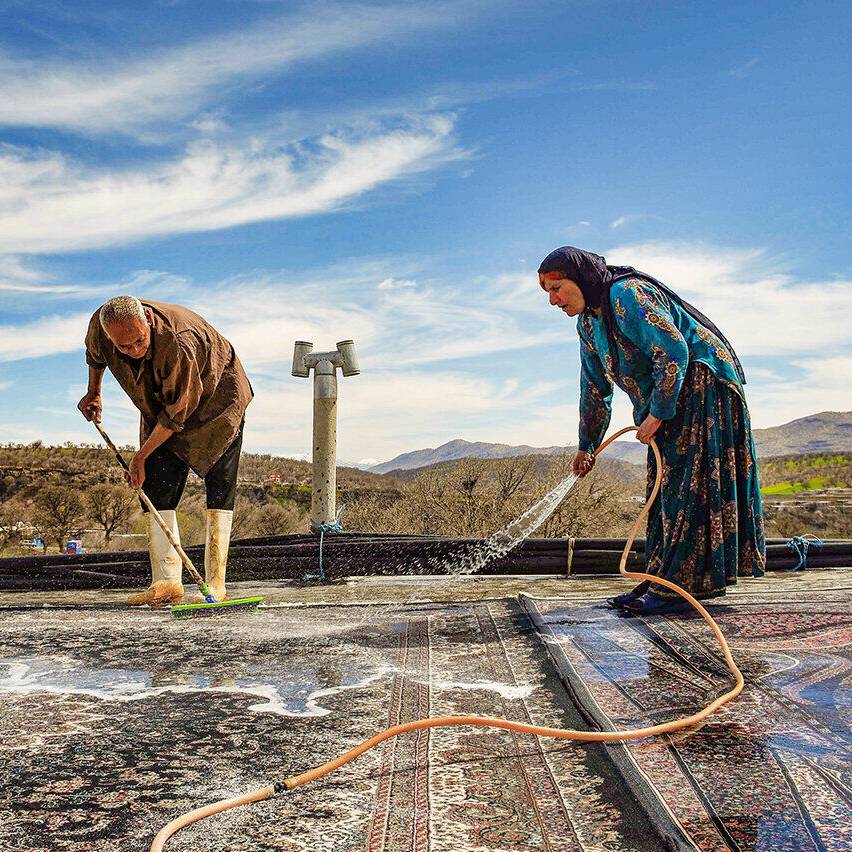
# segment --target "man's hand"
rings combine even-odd
[[[641,443],[648,445],[664,421],[651,415],[648,415],[638,429],[636,436]]]
[[[100,422],[102,411],[102,399],[100,390],[93,391],[89,390],[86,394],[79,402],[77,406],[87,421],[92,422]]]
[[[573,472],[578,478],[582,478],[590,472],[594,465],[596,457],[590,453],[583,451],[578,451],[573,459],[572,468]]]
[[[129,473],[125,474],[130,485],[137,490],[141,488],[145,479],[145,463],[147,456],[137,451],[129,465]]]

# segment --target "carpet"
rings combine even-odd
[[[553,726],[583,726],[530,620],[516,600],[401,607],[336,606],[270,609],[223,618],[177,622],[153,611],[66,610],[37,609],[5,612],[0,629],[0,843],[4,852],[146,850],[159,827],[186,810],[265,785],[328,760],[390,724],[420,717],[464,713],[493,715]],[[579,745],[466,727],[411,734],[385,743],[323,781],[258,804],[213,817],[178,833],[166,846],[170,852],[227,849],[231,852],[315,850],[319,852],[450,852],[562,850],[662,850],[671,848],[624,782],[605,745]]]
[[[610,747],[628,782],[643,795],[655,798],[697,848],[704,850],[852,850],[852,737],[850,733],[850,658],[852,585],[847,571],[828,580],[803,576],[751,581],[708,609],[724,632],[746,680],[745,692],[697,731]],[[528,609],[547,640],[565,683],[600,728],[640,727],[691,714],[729,687],[730,677],[712,632],[699,615],[624,617],[583,595],[574,599],[527,600]]]

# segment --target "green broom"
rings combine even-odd
[[[208,586],[157,511],[141,487],[138,492],[140,498],[180,557],[183,565],[190,574],[205,598],[202,603],[176,605],[170,608],[171,614],[177,618],[184,618],[208,615],[244,609],[255,609],[263,600],[262,596],[219,601],[213,596]],[[129,474],[129,467],[118,449],[97,421],[92,421],[103,439],[114,453],[121,467]]]

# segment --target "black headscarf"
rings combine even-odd
[[[629,266],[617,266],[607,265],[604,257],[570,246],[564,246],[553,251],[544,259],[538,269],[539,273],[558,271],[578,285],[584,297],[586,310],[600,308],[613,359],[613,369],[618,376],[617,340],[620,334],[613,312],[609,295],[609,288],[617,281],[633,277],[642,279],[651,283],[725,344],[732,357],[741,383],[746,384],[744,372],[733,348],[717,326],[698,310],[661,282],[649,275]]]

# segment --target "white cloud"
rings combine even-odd
[[[0,421],[0,442],[7,443],[27,444],[40,441],[47,445],[60,445],[66,442],[71,441],[78,444],[93,443],[93,437],[85,428],[86,424],[81,417],[81,424],[74,424],[70,420],[67,426],[57,427],[49,427],[42,423],[38,425],[22,424],[19,419],[8,421]]]
[[[526,280],[529,276],[505,276],[478,287],[454,289],[445,282],[417,283],[415,287],[380,289],[378,284],[388,279],[387,269],[399,265],[350,262],[335,271],[323,271],[302,275],[271,275],[256,279],[229,279],[196,296],[195,306],[233,341],[243,361],[257,370],[268,370],[290,362],[294,339],[312,341],[317,349],[327,349],[340,339],[354,339],[365,370],[407,369],[456,360],[471,360],[496,354],[572,341],[571,329],[561,324],[548,328],[525,328],[526,313],[541,314],[545,306]]]
[[[23,286],[35,286],[43,280],[42,273],[19,257],[12,255],[0,255],[0,287],[12,287],[17,284]]]
[[[760,61],[760,57],[754,57],[742,65],[730,69],[728,72],[729,76],[741,78],[746,76]]]
[[[44,272],[32,264],[31,260],[12,255],[0,255],[0,298],[6,297],[3,301],[16,300],[19,304],[25,304],[34,297],[39,296],[58,299],[78,298],[103,293],[105,288],[83,284],[67,284],[57,282],[53,275]]]
[[[66,316],[49,316],[25,324],[0,326],[0,362],[45,357],[45,356],[82,350],[87,325],[91,314],[80,313]]]
[[[516,384],[495,378],[445,370],[432,372],[376,369],[339,381],[339,459],[362,458],[365,454],[387,460],[400,452],[461,437],[473,440],[500,440],[494,426],[501,418],[512,419],[519,412],[553,394],[554,385],[548,383]],[[247,413],[246,446],[295,455],[310,451],[312,393],[310,381],[267,377],[253,381],[257,394]],[[571,440],[563,425],[564,441]]]
[[[362,365],[368,369],[407,369],[456,360],[469,361],[501,353],[570,343],[573,339],[572,326],[558,321],[564,317],[546,314],[534,276],[501,276],[455,289],[444,282],[417,283],[412,279],[400,278],[415,285],[381,290],[378,285],[391,278],[387,272],[405,265],[400,261],[346,261],[335,267],[300,274],[282,273],[228,278],[218,282],[200,282],[154,270],[139,270],[126,280],[110,286],[108,293],[129,292],[140,297],[189,303],[232,340],[243,362],[254,371],[277,371],[292,360],[293,340],[312,340],[318,350],[332,347],[337,339],[355,339]],[[91,310],[68,317],[51,317],[1,328],[0,361],[39,357],[80,349]],[[531,316],[535,325],[526,328]]]
[[[259,78],[266,80],[298,63],[323,60],[364,46],[393,42],[408,34],[429,28],[452,25],[477,8],[472,2],[427,4],[328,5],[309,7],[297,14],[264,18],[252,26],[211,37],[189,41],[177,47],[126,60],[118,56],[97,59],[46,63],[0,55],[0,125],[60,127],[90,133],[117,131],[134,132],[154,123],[186,118],[214,99],[219,100],[228,87]],[[203,117],[202,121],[218,121],[217,117]]]
[[[605,253],[609,263],[631,265],[658,278],[712,319],[729,339],[740,356],[776,355],[781,356],[827,351],[850,344],[848,317],[852,315],[852,280],[798,281],[763,251],[731,249],[701,245],[675,245],[661,242],[616,246]]]
[[[381,281],[377,286],[377,290],[392,290],[416,288],[417,282],[409,279],[397,279],[389,277]]]
[[[756,428],[775,426],[814,413],[825,411],[852,411],[852,353],[833,357],[795,360],[791,363],[798,373],[768,381],[750,382],[746,389],[752,424]]]
[[[619,229],[636,222],[651,220],[660,220],[664,218],[656,214],[646,213],[636,213],[634,214],[626,214],[616,218],[609,223],[609,227],[614,230]]]
[[[312,382],[289,377],[294,339],[312,340],[317,349],[330,349],[338,339],[354,338],[363,375],[340,380],[340,459],[391,458],[394,454],[456,438],[541,446],[576,442],[578,386],[577,344],[572,323],[547,306],[533,274],[515,273],[455,281],[428,280],[421,274],[428,264],[390,258],[370,261],[344,260],[334,267],[302,273],[271,273],[231,278],[218,282],[196,282],[153,270],[140,271],[118,288],[138,295],[189,303],[233,341],[258,393],[248,417],[247,448],[299,455],[310,451]],[[716,321],[746,358],[748,402],[755,427],[776,425],[818,410],[852,410],[852,348],[846,326],[852,286],[847,282],[797,283],[763,252],[678,245],[645,244],[619,247],[607,253],[609,261],[630,263],[663,279]],[[0,360],[34,357],[81,348],[88,313],[0,329]],[[108,418],[121,441],[133,441],[136,417],[113,388]],[[624,393],[615,392],[612,429],[632,423],[631,407]],[[82,385],[69,394],[68,416],[71,430]],[[414,287],[378,288],[388,280],[414,282]],[[809,334],[799,335],[804,316]],[[81,378],[86,374],[79,351]],[[753,369],[748,362],[761,356]]]
[[[277,148],[273,140],[254,140],[244,148],[198,143],[190,146],[182,157],[174,161],[121,171],[81,166],[56,153],[33,154],[10,146],[0,149],[0,252],[19,253],[55,252],[117,245],[155,236],[221,229],[252,222],[309,215],[336,209],[380,185],[432,168],[462,155],[452,145],[453,118],[447,116],[411,117],[405,124],[361,134],[340,132],[284,149]]]

